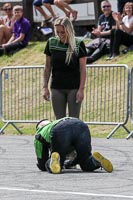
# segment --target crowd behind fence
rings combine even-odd
[[[110,138],[121,125],[129,134],[129,131],[125,125],[127,122],[129,115],[129,108],[132,100],[129,101],[129,95],[130,91],[129,82],[133,72],[129,73],[128,65],[87,65],[87,77],[85,89],[85,97],[81,108],[80,119],[81,119],[88,124],[103,124],[116,125],[112,132],[106,138]],[[0,133],[4,130],[9,123],[12,124],[21,134],[21,132],[15,124],[19,122],[22,123],[32,123],[37,122],[43,118],[47,118],[50,120],[54,120],[55,118],[51,104],[51,101],[47,102],[43,100],[42,88],[43,84],[43,70],[44,66],[21,66],[17,67],[5,67],[1,69],[0,78],[0,114],[2,121],[6,124],[1,128]]]

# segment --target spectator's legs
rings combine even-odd
[[[127,33],[122,31],[123,30],[117,29],[115,32],[114,38],[113,49],[114,56],[117,55],[119,55],[119,48],[121,44],[122,46],[122,44],[128,47],[132,44],[133,44],[133,35],[131,35]]]
[[[59,0],[62,1],[64,4],[65,8],[71,12],[72,14],[72,15],[74,22],[77,18],[78,11],[72,9],[69,5],[69,3],[73,0]]]
[[[3,44],[8,42],[12,34],[10,30],[7,26],[3,25],[0,25],[0,44]]]
[[[100,47],[96,49],[91,56],[87,57],[87,64],[89,64],[97,60],[102,56],[104,55],[104,48],[100,48]]]
[[[78,13],[75,9],[74,11],[70,5],[69,7],[69,3],[73,0],[54,0],[54,4],[60,9],[64,12],[67,17],[71,17],[70,16],[71,13],[74,21],[75,20],[77,19],[77,15]]]
[[[48,15],[46,13],[42,8],[42,7],[35,6],[35,9],[39,11],[46,20],[48,20],[52,18]]]
[[[45,19],[45,20],[49,20],[52,18],[48,15],[47,14],[43,9],[41,6],[42,6],[42,0],[34,0],[33,3],[33,5],[37,11],[39,11],[41,14]]]
[[[66,116],[66,112],[67,100],[67,96],[65,92],[63,91],[65,90],[61,90],[51,89],[51,94],[52,104],[55,116],[56,116],[56,119],[58,119],[62,118]]]
[[[12,43],[6,46],[5,49],[5,53],[8,54],[13,53],[20,50],[25,47],[21,42],[14,42],[16,43]]]
[[[112,57],[115,43],[114,39],[115,37],[115,33],[116,29],[112,29],[111,31],[110,40],[110,55],[108,56]]]
[[[60,9],[64,12],[67,17],[70,17],[70,11],[66,9],[62,1],[58,0],[54,0],[54,4]]]
[[[3,25],[0,25],[0,44],[3,44],[4,42],[4,34]]]
[[[50,3],[43,3],[43,6],[46,7],[46,8],[51,14],[54,19],[57,17]]]
[[[68,104],[68,108],[69,116],[77,118],[79,118],[80,111],[81,105],[81,101],[80,103],[76,103],[76,95],[78,90],[76,89],[72,89],[74,90],[68,90],[67,99]]]

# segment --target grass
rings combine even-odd
[[[1,57],[0,58],[0,68],[4,67],[5,66],[18,66],[29,65],[29,66],[41,65],[45,64],[45,56],[43,52],[45,47],[46,42],[30,42],[29,46],[26,48],[22,50],[11,56],[7,56],[5,55]],[[96,62],[94,63],[99,64],[127,64],[131,69],[133,60],[132,57],[132,52],[130,52],[124,55],[121,55],[113,60],[111,61],[106,61],[106,57],[108,56],[104,56]],[[90,126],[91,134],[94,137],[105,137],[113,130],[115,126],[107,125],[92,125]],[[35,131],[35,124],[25,123],[17,123],[17,127],[25,134],[32,135],[34,135]],[[126,131],[125,131],[122,127],[117,130],[117,133],[114,134],[114,137],[119,138],[125,138],[127,135]],[[7,134],[18,134],[18,131],[14,129],[14,127],[10,125],[3,131]],[[130,130],[132,126],[130,122],[129,123],[128,121],[127,126]],[[0,127],[3,127],[4,124],[1,120],[0,123]]]

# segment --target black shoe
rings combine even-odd
[[[122,53],[125,54],[130,50],[127,48],[126,48],[122,50]]]
[[[108,57],[108,58],[105,59],[107,60],[112,60],[121,54],[117,53],[116,53],[114,54],[113,55]]]
[[[93,57],[89,56],[91,57],[87,57],[87,64],[92,64],[95,60],[94,61]]]
[[[111,54],[105,59],[108,60],[112,60],[112,54]]]
[[[39,169],[39,170],[43,171],[47,171],[46,170],[45,166],[43,166],[37,163],[38,164],[36,164]]]
[[[47,172],[52,173],[51,169],[50,168],[50,159],[45,163],[45,167]]]
[[[114,53],[112,57],[114,58],[120,55],[120,53]]]

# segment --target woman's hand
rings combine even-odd
[[[43,96],[44,100],[49,101],[50,99],[50,93],[48,88],[43,88]]]
[[[82,102],[84,98],[84,89],[79,89],[76,95],[76,103]]]

